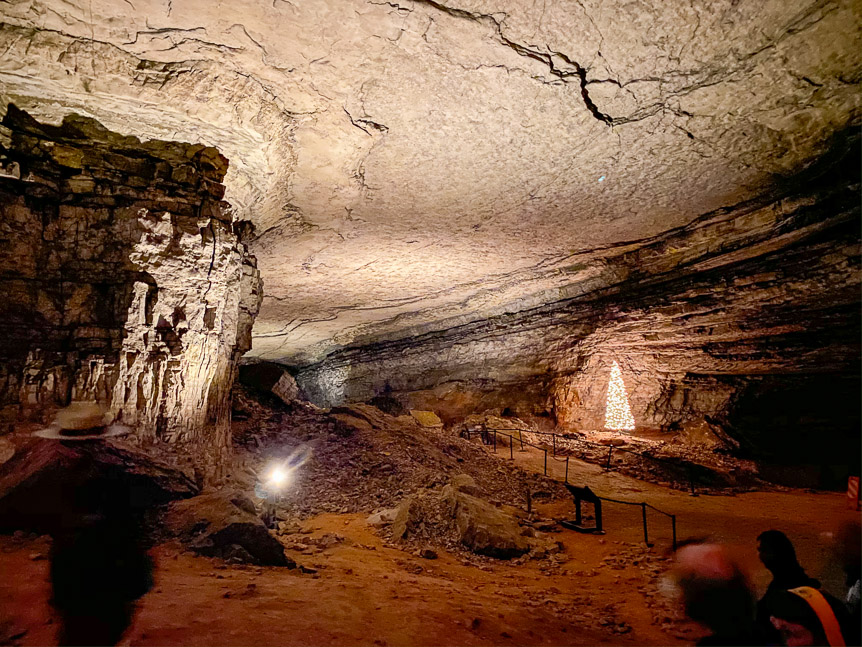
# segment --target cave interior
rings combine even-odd
[[[862,10],[853,0],[639,2],[435,0],[202,3],[165,0],[6,2],[0,9],[0,511],[5,568],[30,568],[33,582],[0,584],[0,638],[13,644],[54,644],[47,567],[55,546],[69,493],[117,486],[118,500],[147,518],[158,571],[170,557],[179,563],[139,601],[130,644],[265,644],[242,614],[241,599],[263,614],[287,570],[309,618],[326,610],[348,627],[340,633],[311,620],[279,629],[273,644],[371,644],[540,644],[684,644],[702,635],[671,609],[638,610],[602,587],[620,583],[607,564],[638,572],[648,609],[670,558],[658,550],[678,538],[711,536],[752,550],[758,531],[781,527],[831,592],[841,595],[835,546],[858,519],[862,398],[862,274],[860,270],[860,102]],[[202,629],[170,607],[170,588],[194,586],[215,567],[241,582]],[[647,538],[647,508],[629,514],[604,503],[605,539],[552,525],[573,511],[568,485],[658,511]],[[431,592],[430,629],[398,624],[380,608],[418,614],[424,596],[368,588],[378,607],[365,608],[357,599],[380,574]],[[538,582],[500,606],[482,593],[468,614],[468,588],[498,587],[513,564]],[[537,590],[551,603],[521,620],[508,613]],[[596,583],[587,602],[572,593],[573,574]],[[376,546],[390,561],[348,567]],[[515,519],[524,535],[484,537]],[[210,602],[200,592],[187,598],[189,610]],[[224,634],[218,615],[233,619],[236,633]],[[543,543],[551,533],[565,533],[552,551]],[[858,544],[840,559],[859,562]],[[606,614],[582,611],[602,603]]]

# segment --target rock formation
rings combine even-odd
[[[70,445],[39,439],[0,466],[0,530],[19,529],[51,533],[58,531],[58,526],[80,512],[67,509],[75,506],[75,495],[95,478],[118,484],[134,494],[129,504],[139,511],[198,494],[199,488],[190,472],[168,464],[128,447],[119,447],[101,443]]]
[[[458,481],[458,475],[443,489],[442,494],[449,506],[459,534],[460,541],[476,553],[505,559],[522,555],[530,550],[530,543],[523,534],[515,518],[494,507],[476,495],[477,484],[471,479]]]
[[[250,330],[260,302],[261,287],[255,261],[240,240],[243,227],[222,199],[226,160],[213,147],[157,141],[144,142],[110,132],[91,119],[69,116],[58,126],[43,125],[10,104],[0,129],[4,175],[0,180],[0,234],[6,241],[0,253],[0,280],[5,297],[0,308],[0,396],[6,419],[31,411],[39,417],[48,409],[77,399],[107,402],[118,419],[135,427],[139,437],[225,448],[229,438],[230,394],[239,357],[251,346]]]
[[[257,514],[253,504],[245,495],[236,493],[215,492],[173,503],[164,518],[164,525],[168,531],[190,545],[196,551],[202,554],[247,563],[295,568],[296,564],[286,558],[283,548],[275,537],[271,535]]]

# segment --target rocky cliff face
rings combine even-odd
[[[239,357],[250,347],[252,323],[260,305],[261,287],[255,261],[241,241],[243,222],[234,221],[230,206],[222,200],[227,160],[211,147],[170,142],[141,140],[112,133],[90,119],[70,115],[60,126],[42,125],[10,104],[0,128],[0,238],[0,290],[0,402],[4,418],[41,414],[75,399],[105,402],[121,420],[136,427],[139,437],[224,447],[229,439],[230,391]]]
[[[571,278],[553,301],[531,308],[523,301],[484,321],[418,332],[414,337],[348,348],[298,373],[298,381],[307,394],[322,404],[369,398],[386,390],[413,406],[429,407],[452,417],[477,409],[509,407],[516,414],[553,416],[564,428],[602,429],[608,376],[613,359],[620,363],[638,427],[668,430],[719,424],[740,439],[749,450],[776,458],[817,462],[859,443],[860,275],[858,135],[850,134],[843,148],[788,184],[780,193],[702,216],[690,225],[649,240],[619,248],[565,269]]]

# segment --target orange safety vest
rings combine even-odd
[[[831,647],[845,646],[845,641],[835,614],[826,598],[815,588],[807,586],[803,586],[788,590],[789,592],[801,597],[814,611],[821,623],[828,643]]]

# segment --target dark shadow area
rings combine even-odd
[[[726,413],[723,422],[734,437],[743,438],[756,447],[756,456],[765,462],[760,469],[768,479],[792,485],[844,489],[849,475],[860,473],[860,433],[862,402],[862,381],[857,375],[821,375],[776,375],[748,378]]]

